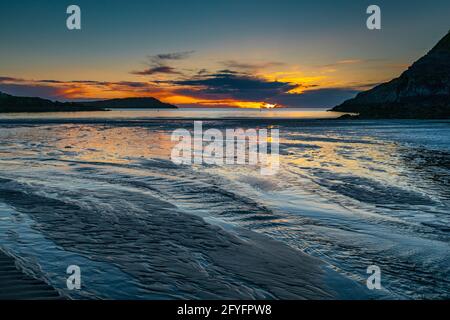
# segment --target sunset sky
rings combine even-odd
[[[0,91],[21,96],[36,96],[58,100],[76,100],[150,96],[181,106],[221,106],[258,107],[262,102],[275,103],[288,107],[332,107],[361,91],[397,76],[436,44],[449,29],[450,0],[414,1],[375,1],[227,0],[116,1],[90,0],[60,1],[51,0],[29,1],[0,1]],[[372,32],[366,28],[366,7],[371,4],[378,4],[382,10],[382,30]],[[66,27],[66,7],[72,4],[80,5],[82,13],[82,31],[69,31]]]

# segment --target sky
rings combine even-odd
[[[398,76],[410,65],[429,50],[449,31],[450,0],[415,1],[411,0],[382,1],[346,0],[335,1],[267,0],[153,0],[71,0],[17,0],[0,2],[0,91],[19,96],[33,96],[64,101],[77,101],[129,97],[155,97],[163,101],[181,106],[230,107],[259,107],[264,103],[288,107],[321,108],[332,107],[362,91]],[[366,28],[367,6],[375,4],[381,8],[381,30],[370,30]],[[67,7],[74,4],[81,8],[81,30],[68,30],[66,26]]]

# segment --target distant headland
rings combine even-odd
[[[137,97],[138,98],[128,98],[114,99],[97,101],[81,102],[84,106],[100,108],[115,109],[119,108],[124,109],[132,108],[135,109],[177,109],[177,106],[165,103],[155,98],[151,97],[145,97],[141,98]]]
[[[430,52],[416,62],[399,77],[386,83],[381,84],[370,90],[360,93],[354,98],[346,101],[330,110],[331,111],[355,113],[359,115],[343,115],[342,119],[350,118],[361,119],[450,119],[450,31]]]
[[[0,113],[24,113],[47,112],[70,112],[93,111],[106,111],[109,109],[114,109],[121,108],[126,109],[130,108],[147,109],[176,109],[177,107],[173,105],[164,103],[152,97],[144,98],[130,98],[116,99],[97,101],[75,102],[65,102],[53,101],[36,97],[22,97],[14,96],[0,92]]]

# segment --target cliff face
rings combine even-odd
[[[450,118],[450,31],[429,53],[416,62],[398,78],[367,91],[359,93],[355,98],[346,101],[342,104],[332,109],[332,111],[359,113],[360,117],[367,118]]]

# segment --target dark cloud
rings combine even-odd
[[[72,80],[74,81],[69,81],[69,83],[85,84],[92,85],[106,85],[110,83],[110,82],[101,81],[89,80]]]
[[[228,68],[233,69],[244,70],[249,71],[253,71],[265,69],[272,67],[282,66],[285,64],[281,62],[272,62],[254,63],[250,63],[240,62],[233,60],[222,61],[221,63]]]
[[[295,84],[276,81],[271,81],[253,76],[247,73],[241,73],[231,70],[226,69],[217,71],[217,73],[204,75],[185,80],[171,81],[170,83],[177,86],[186,88],[176,90],[180,94],[194,96],[198,98],[221,100],[230,99],[242,101],[265,101],[271,103],[276,103],[286,107],[298,107],[321,108],[331,107],[341,103],[346,100],[355,96],[360,91],[352,88],[336,88],[314,89],[315,85],[303,86],[310,89],[300,94],[290,93],[288,92],[301,86]]]
[[[173,60],[181,60],[189,58],[194,52],[195,51],[183,51],[185,52],[168,53],[155,55],[153,56],[149,56],[149,59],[152,61]]]
[[[149,83],[145,82],[138,82],[126,81],[122,81],[120,82],[116,82],[115,84],[123,86],[131,87],[136,88],[147,88],[149,87]]]
[[[213,76],[229,75],[233,75],[233,74],[235,75],[239,74],[243,75],[247,75],[249,74],[245,74],[241,72],[235,71],[228,69],[225,69],[217,71],[217,73],[212,75]]]
[[[132,71],[131,74],[140,75],[146,75],[165,74],[183,74],[174,68],[169,66],[161,65],[160,65],[158,66],[151,67],[141,71]]]
[[[51,80],[43,79],[45,80],[39,80],[38,82],[45,83],[56,84],[60,84],[64,82],[57,80]]]
[[[178,71],[173,67],[168,65],[168,61],[180,60],[187,59],[190,55],[194,53],[194,51],[186,51],[184,52],[168,53],[155,55],[151,56],[148,56],[149,62],[149,67],[144,70],[140,71],[132,71],[131,74],[138,75],[149,75],[164,74],[181,75],[183,72]]]
[[[203,75],[208,73],[208,70],[203,68],[204,69],[199,70],[197,73],[197,75]]]
[[[197,96],[201,95],[206,98],[208,96],[221,97],[222,99],[229,98],[238,100],[257,101],[262,101],[287,92],[298,86],[289,83],[273,81],[269,81],[246,74],[242,74],[229,70],[222,70],[217,73],[185,80],[173,81],[169,83],[179,86],[189,88],[179,90],[186,94],[190,91]],[[192,89],[193,86],[196,90]]]
[[[4,76],[0,76],[0,83],[11,82],[22,82],[25,80],[18,78]]]

